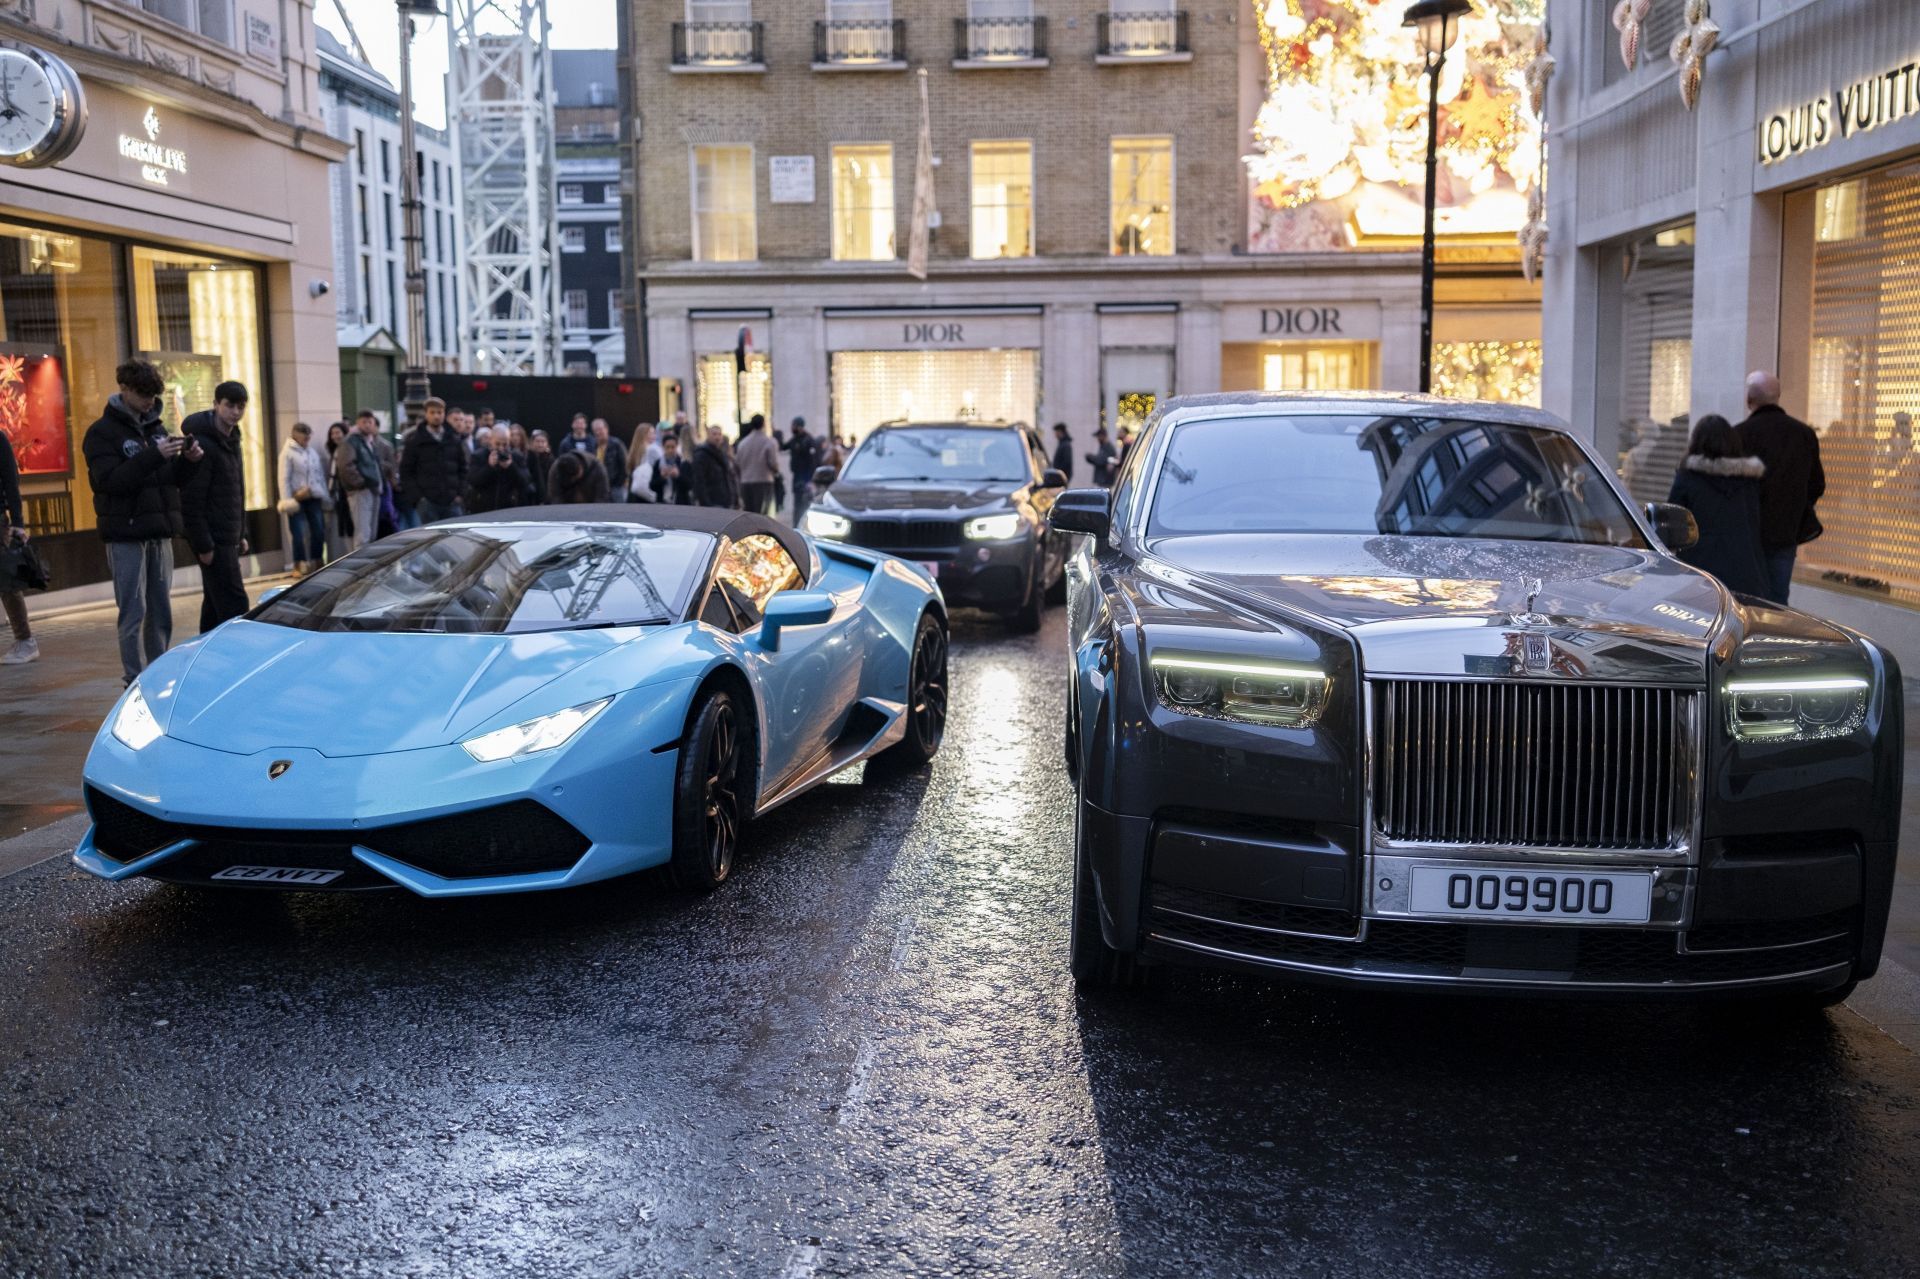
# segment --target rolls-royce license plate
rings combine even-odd
[[[1480,867],[1442,866],[1412,868],[1408,906],[1413,915],[1569,921],[1587,924],[1644,924],[1650,920],[1654,873],[1646,871],[1575,871],[1529,867],[1491,865]]]

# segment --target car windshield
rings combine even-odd
[[[840,478],[858,482],[908,481],[941,482],[964,481],[1022,483],[1029,479],[1026,446],[1018,432],[1008,429],[954,427],[883,428],[870,434],[847,462]]]
[[[1592,460],[1567,434],[1541,428],[1471,420],[1414,416],[1276,415],[1190,421],[1175,425],[1152,499],[1148,535],[1242,532],[1373,534],[1503,539],[1637,546],[1646,544],[1636,524]]]
[[[404,532],[362,548],[292,586],[250,614],[254,621],[307,630],[394,633],[513,634],[677,621],[715,541],[710,534],[616,525],[545,523],[486,523],[473,525],[439,524]]]

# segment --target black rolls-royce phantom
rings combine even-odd
[[[1894,874],[1903,751],[1900,673],[1892,656],[1866,638],[1803,613],[1736,596],[1668,553],[1696,535],[1684,509],[1632,506],[1610,470],[1550,416],[1533,410],[1407,396],[1245,395],[1171,400],[1139,437],[1114,488],[1063,493],[1051,520],[1081,537],[1068,569],[1071,660],[1066,756],[1078,788],[1071,966],[1082,987],[1127,982],[1152,960],[1193,961],[1347,984],[1586,992],[1775,993],[1806,1005],[1836,1001],[1877,968]]]

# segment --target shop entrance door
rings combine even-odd
[[[1174,355],[1172,351],[1161,349],[1115,349],[1102,352],[1103,425],[1114,435],[1137,431],[1154,409],[1173,394]]]
[[[838,438],[861,439],[875,427],[886,423],[1018,422],[1036,424],[1038,353],[1030,348],[945,351],[839,351],[831,354],[833,429]]]

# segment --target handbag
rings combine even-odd
[[[0,589],[28,591],[44,591],[50,588],[52,580],[51,570],[32,542],[9,537],[4,547],[0,547]]]
[[[277,504],[277,511],[282,515],[291,516],[299,512],[300,506],[300,500],[293,497],[281,498]]]
[[[1822,536],[1824,532],[1824,527],[1813,508],[1809,507],[1804,516],[1798,532],[1798,544],[1803,545],[1811,542]]]

